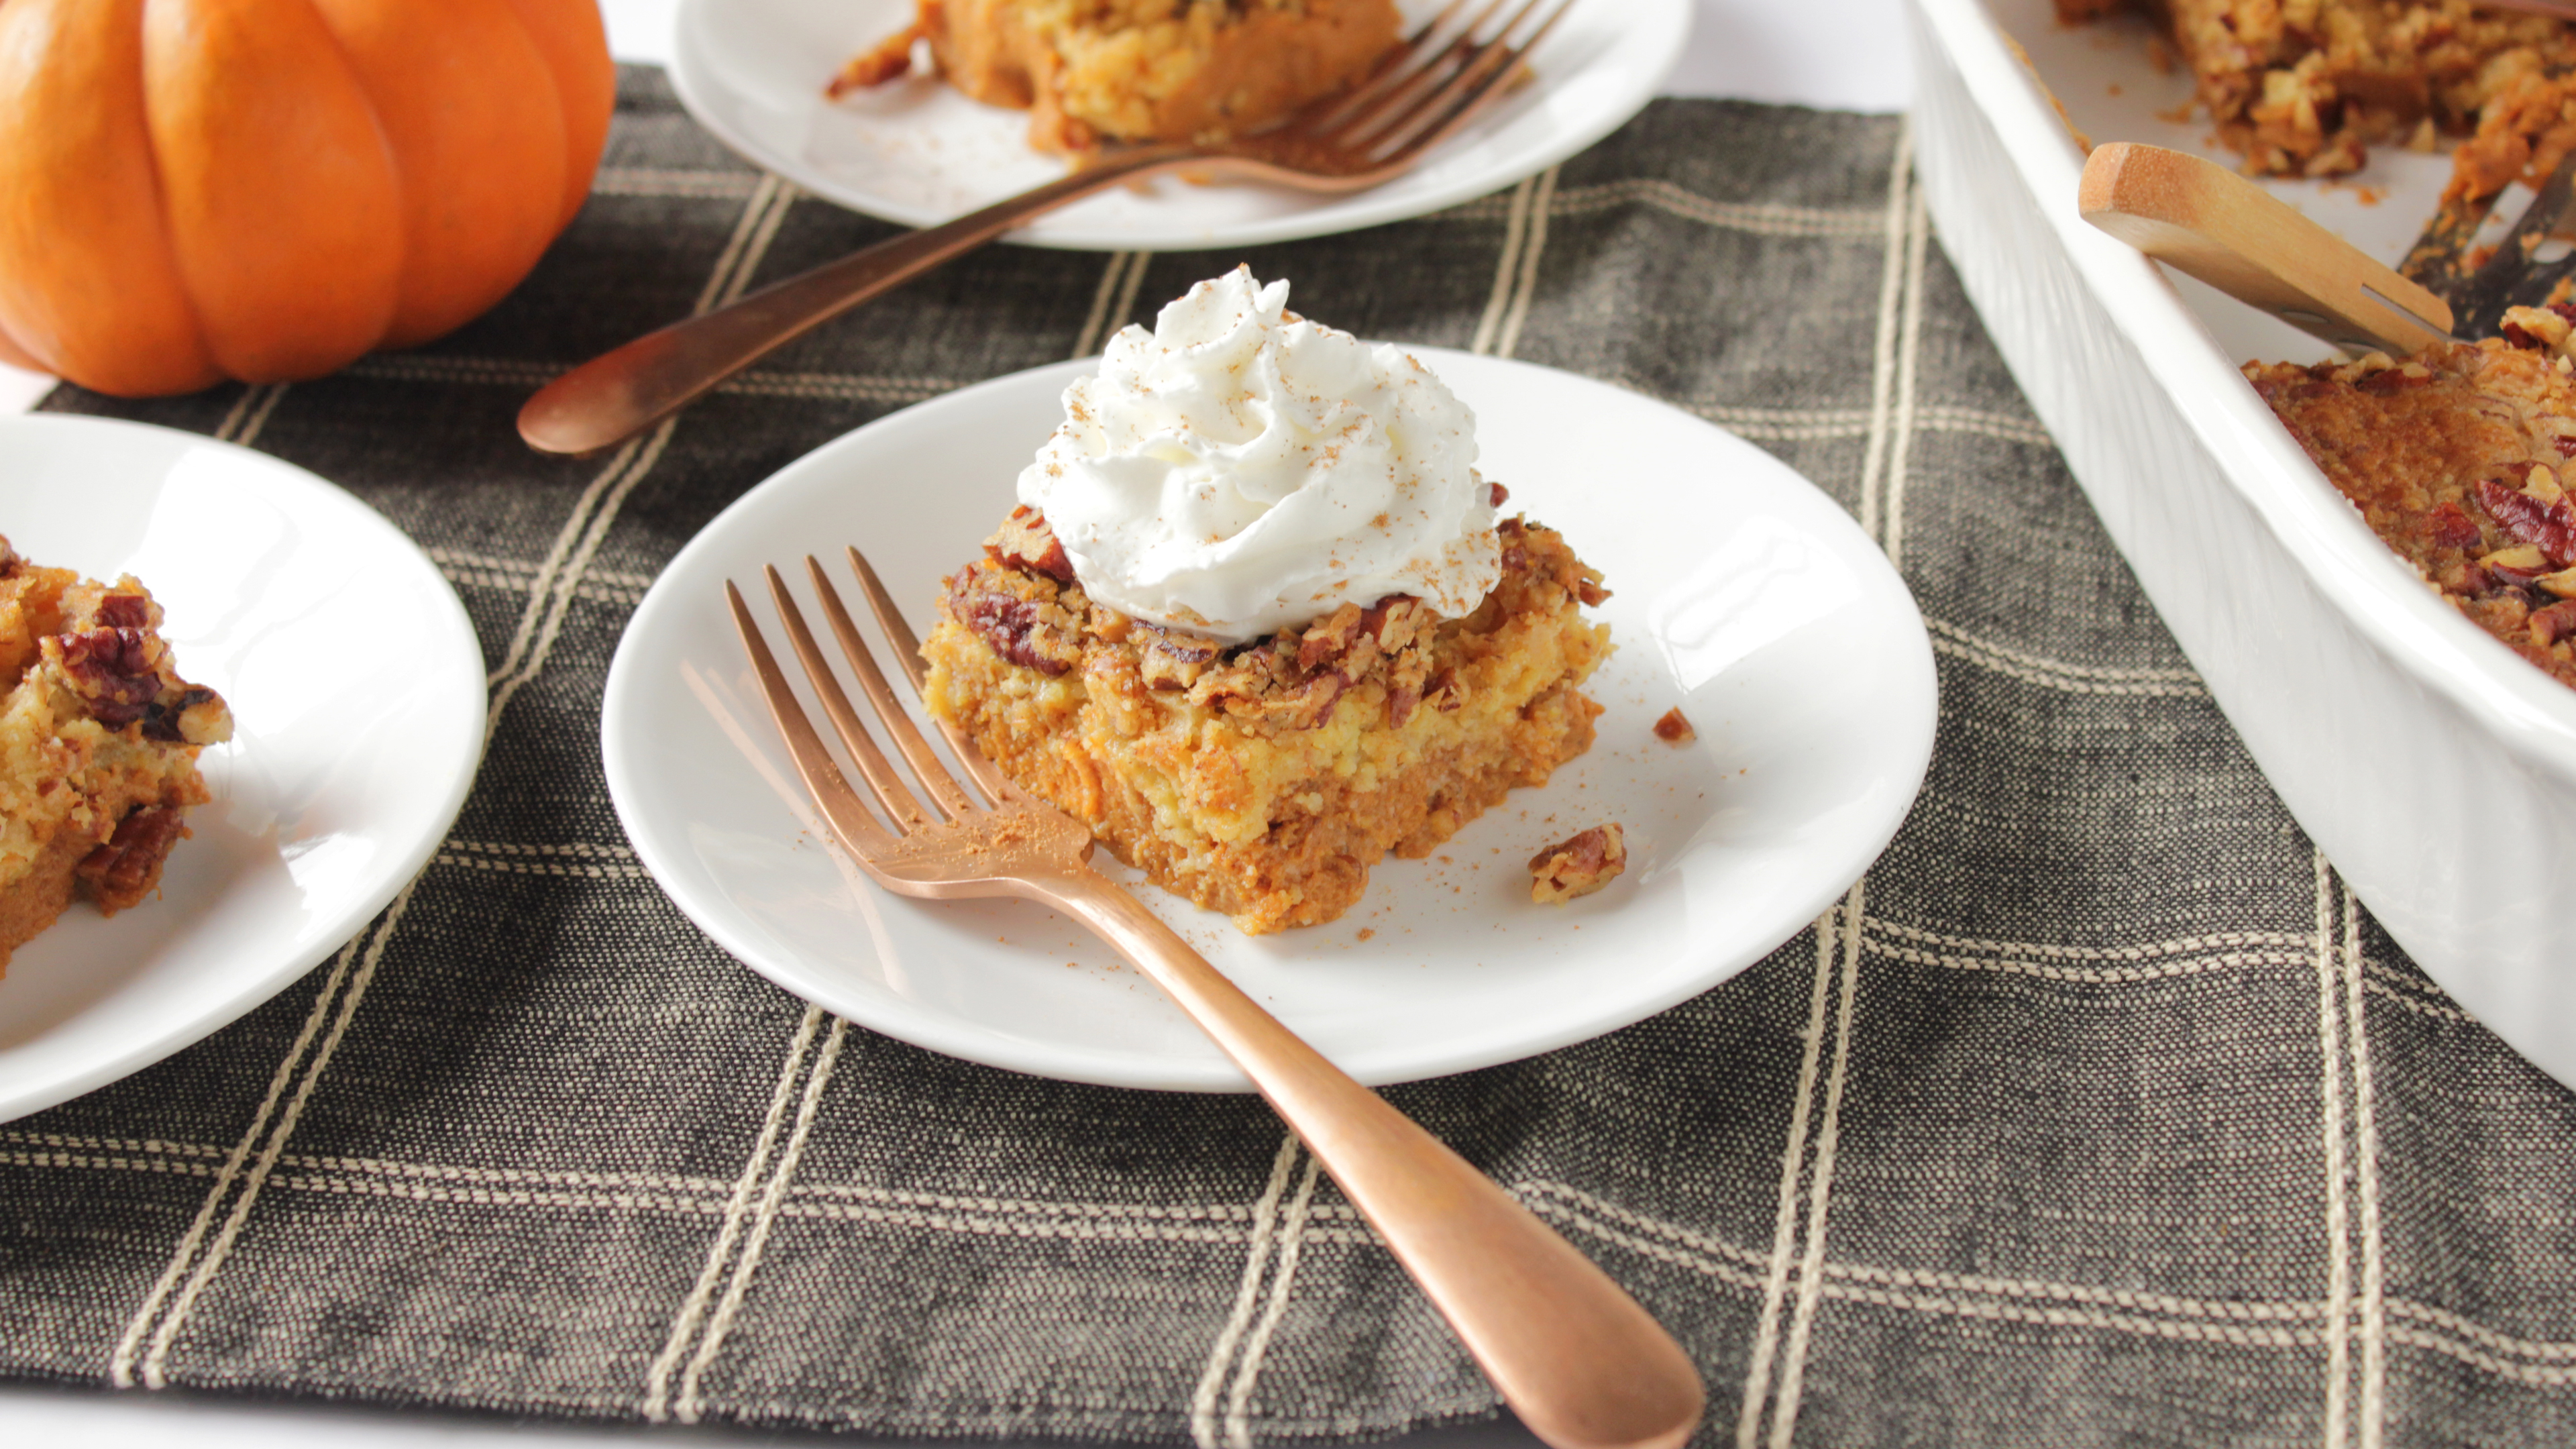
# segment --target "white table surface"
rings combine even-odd
[[[708,1428],[609,1429],[484,1418],[247,1402],[175,1393],[0,1385],[0,1445],[69,1449],[154,1449],[171,1444],[206,1449],[328,1449],[352,1444],[374,1449],[594,1449],[642,1445],[744,1449],[751,1445],[820,1443],[814,1436]],[[1902,110],[1913,93],[1900,0],[1698,0],[1694,32],[1665,93],[1883,112]],[[612,50],[621,60],[665,60],[677,0],[602,0]],[[1419,1436],[1404,1442],[1411,1449],[1523,1449],[1537,1443],[1515,1425]],[[52,380],[0,364],[0,413],[26,412],[51,388]]]

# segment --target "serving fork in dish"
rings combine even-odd
[[[1320,194],[1358,193],[1404,174],[1509,92],[1528,73],[1523,58],[1563,20],[1574,0],[1517,0],[1452,1],[1350,88],[1316,101],[1270,130],[1222,143],[1150,143],[1111,148],[1060,178],[955,219],[858,251],[622,345],[554,379],[524,404],[517,423],[524,441],[543,452],[579,454],[613,445],[651,425],[762,356],[820,324],[1044,214],[1114,186],[1177,172],[1196,182],[1255,180]]]
[[[1144,971],[1230,1056],[1299,1136],[1419,1284],[1526,1426],[1559,1449],[1670,1449],[1687,1439],[1704,1406],[1696,1371],[1677,1343],[1600,1269],[1479,1171],[1329,1062],[1246,995],[1126,890],[1088,866],[1092,835],[1081,823],[1022,792],[953,729],[941,728],[972,789],[953,774],[909,717],[820,563],[807,558],[810,584],[878,728],[891,740],[913,783],[879,745],[776,568],[766,570],[769,591],[807,681],[861,780],[854,786],[807,714],[738,589],[727,583],[730,612],[799,775],[836,841],[885,890],[928,900],[1002,896],[1038,901],[1084,925]],[[922,685],[917,640],[867,561],[853,548],[847,559],[916,696]]]

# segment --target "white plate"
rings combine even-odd
[[[0,984],[0,1121],[41,1109],[119,1078],[204,1037],[267,999],[351,938],[426,862],[460,809],[481,752],[485,691],[482,652],[460,602],[434,566],[394,526],[338,488],[269,456],[188,433],[101,419],[37,416],[0,419],[0,529],[24,558],[106,579],[132,572],[156,595],[183,674],[221,692],[235,715],[235,738],[200,759],[214,800],[189,812],[192,835],[170,857],[159,898],[108,920],[77,901],[53,927],[16,951]]]
[[[1616,592],[1600,611],[1620,647],[1589,688],[1607,708],[1592,752],[1468,826],[1430,861],[1379,864],[1363,901],[1337,923],[1255,939],[1151,886],[1139,892],[1220,968],[1362,1082],[1398,1082],[1512,1060],[1612,1030],[1699,993],[1768,953],[1823,911],[1890,841],[1923,779],[1933,734],[1937,690],[1926,632],[1903,583],[1841,508],[1768,454],[1700,420],[1615,387],[1527,364],[1414,348],[1478,414],[1485,475],[1509,485],[1512,506],[1561,528]],[[759,567],[859,544],[925,632],[941,575],[965,562],[1010,506],[1015,475],[1059,420],[1062,387],[1093,364],[1076,361],[1004,377],[900,412],[818,449],[750,491],[684,548],[645,596],[615,656],[605,694],[602,742],[610,794],[639,856],[680,907],[726,949],[791,992],[884,1033],[959,1057],[1051,1077],[1133,1087],[1242,1091],[1245,1081],[1149,983],[1068,921],[1023,902],[918,902],[881,893],[825,843],[759,698],[721,596],[729,577],[760,598]],[[1536,848],[1608,819],[1627,826],[1631,869],[1603,893],[1554,909],[1530,903],[1525,860]],[[1680,703],[1700,734],[1686,749],[1656,741],[1651,722]]]
[[[682,0],[673,41],[672,80],[688,112],[732,149],[817,196],[864,213],[916,227],[940,222],[1057,178],[1065,164],[1027,147],[1027,113],[984,106],[921,74],[831,103],[823,87],[847,57],[911,21],[913,0]],[[1406,176],[1364,193],[1332,199],[1257,185],[1195,186],[1169,179],[1088,199],[1036,221],[1009,239],[1034,246],[1095,250],[1227,248],[1322,235],[1408,218],[1493,192],[1574,154],[1637,114],[1680,56],[1690,21],[1689,0],[1581,0],[1531,58],[1538,78]],[[1399,0],[1410,24],[1436,10],[1436,0]]]

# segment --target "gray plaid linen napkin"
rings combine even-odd
[[[847,429],[958,385],[1074,355],[1237,260],[1295,283],[1300,306],[1360,334],[1503,353],[1630,386],[1757,439],[1842,502],[1896,559],[1930,622],[1943,688],[1939,744],[1921,800],[1891,850],[1835,910],[1743,976],[1669,1012],[1577,1048],[1388,1093],[1593,1253],[1692,1348],[1712,1392],[1703,1444],[2568,1444],[2576,1428],[2576,1101],[2466,1018],[2392,945],[2281,810],[2099,530],[1932,244],[1901,121],[1712,102],[1660,102],[1604,144],[1501,195],[1360,234],[1210,255],[986,250],[803,340],[687,412],[665,445],[583,462],[533,456],[512,433],[515,408],[551,372],[664,320],[889,233],[744,167],[684,118],[657,72],[633,70],[593,201],[524,287],[460,335],[316,382],[131,404],[63,388],[47,405],[229,436],[331,477],[412,533],[456,582],[492,661],[497,730],[472,799],[433,866],[344,952],[232,1028],[113,1087],[0,1129],[0,1373],[19,1378],[632,1420],[718,1420],[907,1435],[1230,1444],[1355,1441],[1495,1413],[1492,1393],[1344,1202],[1256,1099],[1114,1091],[1029,1078],[936,1056],[813,1012],[714,949],[640,872],[607,803],[595,741],[603,672],[639,591],[707,519],[772,470]]]

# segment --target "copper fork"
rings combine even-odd
[[[1561,21],[1573,0],[1527,0],[1496,25],[1507,0],[1491,0],[1462,24],[1457,18],[1471,0],[1455,0],[1354,85],[1310,105],[1270,131],[1222,144],[1144,144],[1114,149],[1056,180],[954,220],[888,240],[631,341],[554,379],[525,404],[517,420],[522,438],[540,452],[586,453],[621,442],[812,327],[1061,206],[1120,183],[1180,170],[1197,180],[1260,180],[1319,194],[1363,191],[1402,174],[1503,95],[1523,72],[1522,56]]]
[[[1698,1374],[1677,1343],[1597,1266],[1475,1168],[1345,1074],[1245,995],[1131,894],[1086,864],[1093,842],[1086,826],[1015,787],[953,727],[940,728],[977,790],[970,795],[911,722],[819,561],[807,557],[812,589],[874,716],[922,788],[916,794],[873,738],[777,569],[765,569],[768,588],[805,675],[864,783],[867,799],[846,778],[792,690],[742,595],[729,580],[726,597],[761,686],[805,786],[839,842],[876,883],[894,893],[931,900],[1000,895],[1038,901],[1085,925],[1156,981],[1241,1068],[1336,1181],[1447,1320],[1505,1400],[1534,1434],[1557,1449],[1673,1449],[1688,1438],[1704,1407]],[[923,687],[917,640],[867,561],[852,547],[847,560],[917,697]]]

